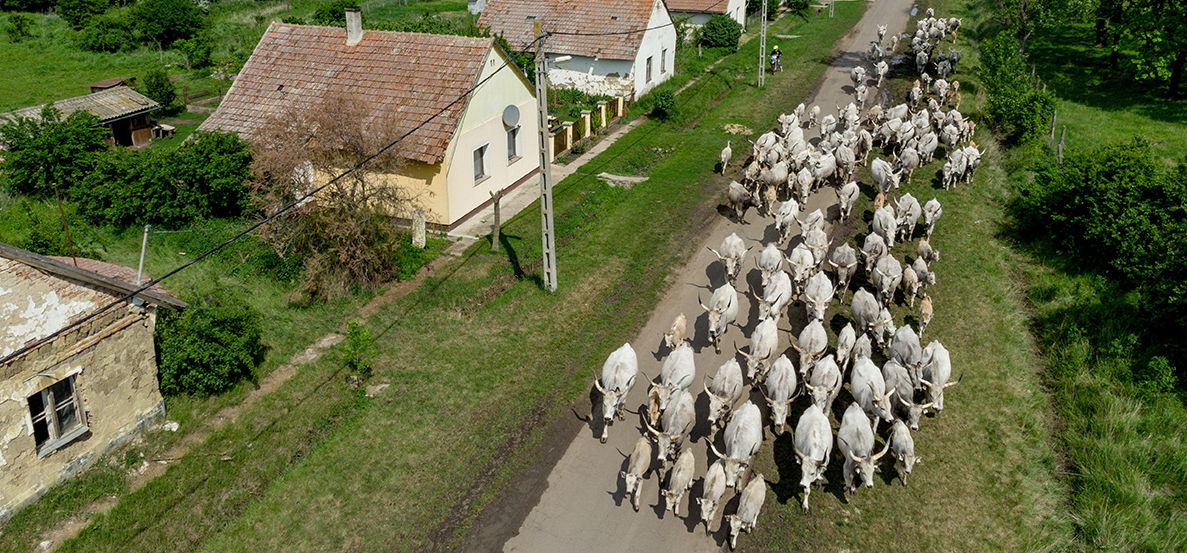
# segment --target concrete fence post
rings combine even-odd
[[[581,112],[582,122],[584,127],[583,132],[583,136],[587,137],[591,135],[592,131],[591,118],[592,110],[582,110]]]
[[[606,107],[608,102],[603,100],[604,101],[598,101],[597,104],[599,112],[599,130],[608,127],[607,115],[607,111]]]
[[[412,243],[414,247],[423,249],[426,245],[426,219],[424,211],[420,209],[415,209],[412,215]]]
[[[573,137],[573,121],[566,121],[561,124],[564,130],[564,147],[563,151],[567,151],[572,148],[574,140]]]
[[[622,117],[624,114],[624,96],[619,96],[615,98],[615,118]]]

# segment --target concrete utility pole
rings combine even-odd
[[[535,32],[537,41],[535,65],[536,75],[535,84],[538,112],[538,132],[540,147],[541,194],[540,199],[542,222],[543,268],[544,285],[548,291],[555,292],[557,288],[557,276],[553,218],[551,158],[552,140],[549,134],[547,91],[546,80],[546,62],[544,46],[544,36],[540,22],[535,22]]]
[[[758,86],[761,87],[765,85],[765,72],[767,51],[766,48],[767,22],[767,18],[768,0],[761,0],[761,26],[760,33]]]

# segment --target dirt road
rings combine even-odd
[[[639,418],[628,414],[626,422],[619,422],[610,429],[608,444],[599,444],[600,421],[581,430],[549,474],[546,488],[515,534],[503,545],[503,551],[516,553],[666,551],[718,551],[728,536],[728,528],[720,528],[720,514],[709,537],[698,523],[701,515],[694,499],[700,495],[699,480],[680,507],[680,518],[663,511],[659,497],[660,475],[653,473],[643,483],[640,513],[633,512],[618,474],[640,433]],[[698,375],[690,389],[700,393],[701,377],[716,370],[732,354],[734,341],[743,347],[757,319],[757,307],[744,294],[738,320],[743,328],[731,328],[723,339],[723,353],[717,356],[707,344],[707,321],[697,301],[723,282],[722,268],[712,253],[701,247],[679,274],[678,279],[631,344],[639,356],[640,370],[655,378],[666,349],[661,346],[661,337],[679,313],[684,312],[695,325],[694,343]],[[906,29],[912,0],[879,0],[870,6],[857,26],[840,42],[840,54],[807,104],[819,104],[825,114],[851,101],[850,68],[864,60],[863,54],[870,42],[877,39],[876,26],[885,23],[892,34]],[[704,238],[704,245],[716,248],[725,236],[734,231],[751,245],[775,238],[772,224],[752,210],[742,226],[722,218]],[[836,217],[835,193],[827,187],[809,199],[806,210],[827,209],[830,221]],[[691,447],[697,457],[697,477],[705,474],[708,447],[702,426],[694,429]],[[758,273],[749,257],[737,284],[740,292],[759,290]],[[646,401],[642,377],[626,403],[632,409]],[[802,323],[802,303],[791,306],[796,333]],[[737,500],[728,502],[720,512],[733,513]],[[785,334],[780,334],[780,348],[790,348]],[[697,407],[703,418],[705,398],[701,397]],[[755,403],[765,404],[756,391]]]

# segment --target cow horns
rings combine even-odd
[[[959,384],[960,382],[963,378],[964,373],[962,372],[960,376],[957,380],[958,381],[946,383],[943,388],[947,388]]]
[[[595,377],[594,380],[595,387],[596,387],[598,391],[604,395],[608,394],[607,393],[606,391],[600,383],[599,379]]]

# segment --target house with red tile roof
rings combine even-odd
[[[745,29],[746,21],[746,0],[667,0],[667,5],[673,19],[697,27],[704,26],[714,15],[725,15],[736,21]]]
[[[364,30],[357,8],[347,8],[347,28],[279,23],[271,23],[215,112],[199,128],[237,133],[250,142],[259,136],[269,123],[303,109],[317,109],[329,100],[350,102],[367,113],[366,120],[383,123],[385,132],[398,136],[409,133],[396,149],[405,162],[395,172],[384,176],[391,185],[401,187],[435,228],[452,229],[490,202],[493,192],[506,191],[532,178],[538,172],[539,152],[534,87],[491,38]],[[313,137],[326,143],[333,137]]]
[[[521,50],[534,45],[537,23],[547,34],[543,48],[548,59],[548,78],[551,87],[576,88],[591,94],[624,95],[636,99],[673,75],[677,33],[664,0],[488,0],[477,24],[495,35],[502,35],[512,47]],[[555,61],[562,56],[570,56],[564,61]]]
[[[135,269],[84,258],[46,257],[0,242],[0,359],[0,428],[0,522],[56,484],[86,468],[104,454],[147,428],[163,415],[164,405],[159,393],[154,334],[157,308],[180,309],[187,305],[157,285],[60,334],[53,333],[138,290]]]

